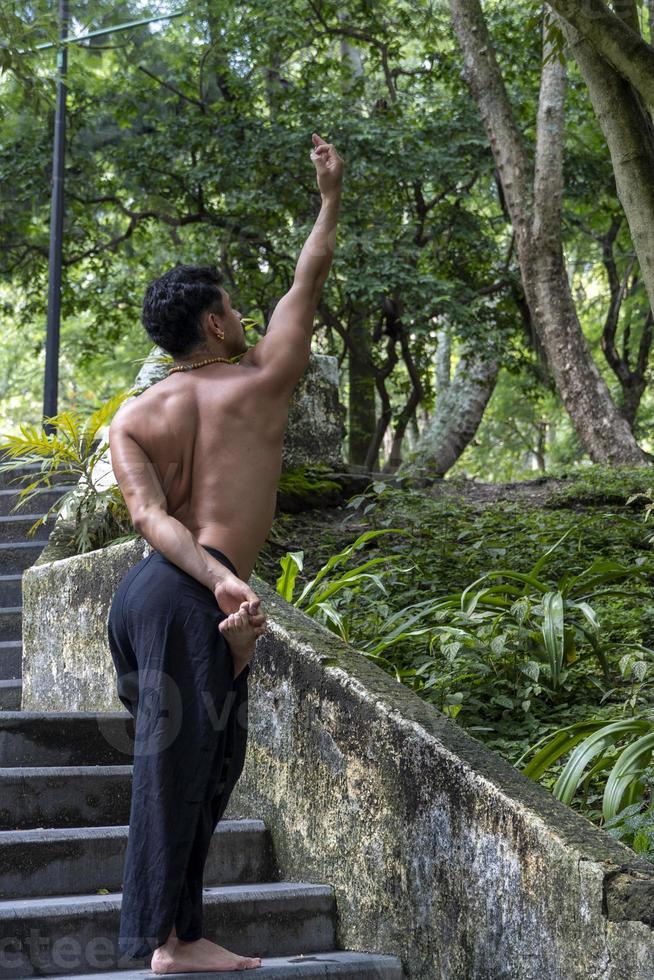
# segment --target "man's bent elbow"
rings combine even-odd
[[[152,534],[167,515],[158,508],[152,508],[148,507],[139,509],[132,514],[132,522],[135,529],[141,536],[149,540]]]

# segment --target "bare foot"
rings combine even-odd
[[[249,661],[257,638],[265,631],[265,627],[252,627],[248,611],[249,602],[244,601],[237,612],[229,615],[219,624],[219,628],[228,642],[235,664],[235,678]]]
[[[151,970],[156,974],[165,974],[191,972],[221,972],[250,969],[261,966],[261,958],[242,956],[204,938],[191,942],[185,942],[171,936],[165,943],[154,950],[151,961]]]

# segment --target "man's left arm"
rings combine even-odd
[[[238,611],[242,602],[250,602],[249,611],[252,626],[264,626],[265,616],[260,610],[260,601],[252,589],[209,553],[183,523],[167,513],[167,501],[153,463],[139,444],[126,422],[114,420],[109,429],[109,439],[112,467],[135,528],[155,550],[211,590],[225,614]]]

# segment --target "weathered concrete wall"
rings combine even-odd
[[[280,598],[271,587],[253,575],[251,582],[266,607],[271,633],[258,641],[250,675],[249,742],[245,768],[225,816],[259,816],[267,822],[285,878],[329,882],[337,894],[339,946],[399,954],[411,980],[651,980],[654,972],[654,894],[654,867],[561,803],[338,638]],[[147,553],[147,543],[134,542],[27,570],[23,576],[26,668],[26,709],[120,710],[104,637],[107,610],[114,587],[128,568]]]
[[[64,559],[36,564],[25,570],[22,577],[23,687],[22,710],[88,710],[125,710],[115,692],[115,676],[106,636],[106,622],[112,598],[121,579],[128,569],[152,551],[149,543],[140,537],[132,541]]]

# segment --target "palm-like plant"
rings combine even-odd
[[[32,524],[27,533],[32,537],[39,526],[45,523],[51,515],[67,517],[72,525],[72,544],[76,553],[83,553],[108,543],[112,544],[138,536],[131,528],[131,520],[119,487],[113,483],[102,489],[100,485],[107,472],[98,473],[102,459],[108,448],[108,442],[98,438],[98,431],[109,422],[121,404],[133,392],[122,391],[105,402],[87,418],[80,411],[66,410],[48,418],[57,430],[46,434],[41,427],[24,423],[20,427],[20,435],[2,434],[0,449],[6,460],[0,463],[0,471],[11,471],[27,464],[42,463],[40,472],[18,478],[31,481],[18,491],[18,500],[12,511],[22,508],[44,489],[52,487],[52,475],[67,477],[76,484],[54,502],[45,514]],[[115,530],[128,532],[116,537]]]
[[[651,768],[654,751],[654,717],[650,707],[654,650],[639,644],[628,644],[632,649],[619,660],[622,679],[634,681],[632,693],[623,703],[620,717],[592,718],[566,726],[544,736],[526,750],[514,765],[519,768],[527,756],[534,755],[521,772],[538,781],[547,770],[571,753],[552,790],[555,796],[567,805],[581,789],[583,806],[587,806],[588,794],[595,777],[608,773],[602,796],[602,816],[605,826],[618,837],[631,832],[636,842],[640,841],[643,849],[650,849],[650,830],[654,831],[654,801],[651,797]],[[649,792],[649,817],[642,812]],[[647,705],[644,711],[637,709],[640,703]]]

